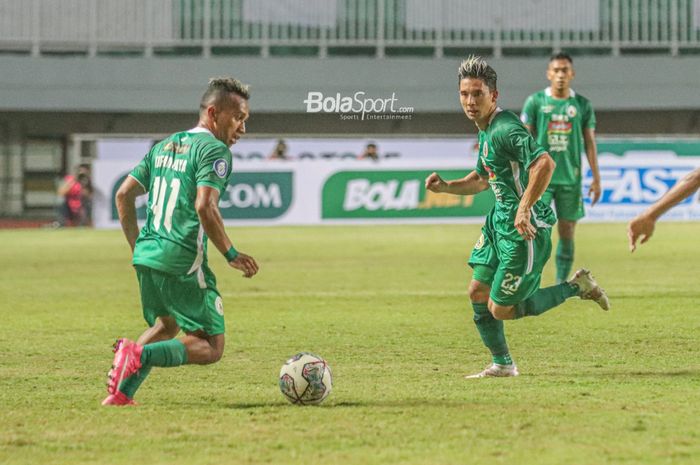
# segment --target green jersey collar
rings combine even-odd
[[[502,108],[497,106],[493,113],[492,113],[490,117],[487,125],[485,129],[484,130],[488,129],[490,126],[495,117],[501,112],[503,111]]]
[[[207,129],[202,127],[196,127],[191,129],[186,131],[186,132],[191,133],[208,133],[213,136],[213,133]]]
[[[570,94],[568,98],[562,99],[554,97],[553,98],[552,91],[551,87],[552,86],[548,87],[544,90],[546,96],[556,100],[566,100],[569,98],[573,98],[576,96],[576,92],[572,89],[569,89]]]

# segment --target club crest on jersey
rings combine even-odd
[[[569,105],[566,110],[567,114],[570,118],[574,118],[577,114],[577,110],[575,106],[571,105]]]
[[[222,298],[219,296],[217,296],[215,300],[215,308],[218,314],[223,316],[224,314],[224,310]]]
[[[213,168],[215,172],[220,178],[224,178],[226,175],[228,171],[228,164],[226,160],[222,158],[215,161],[213,165]]]

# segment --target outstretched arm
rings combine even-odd
[[[514,225],[523,238],[527,240],[534,239],[537,232],[536,228],[530,222],[531,215],[530,210],[537,201],[542,195],[548,186],[555,168],[555,163],[549,154],[545,153],[536,159],[529,168],[529,177],[528,184],[519,204]]]
[[[220,253],[226,257],[230,266],[243,272],[245,277],[249,278],[255,275],[258,271],[258,266],[256,262],[252,257],[240,252],[234,252],[233,257],[229,252],[232,247],[232,242],[226,233],[221,215],[218,207],[219,197],[219,190],[208,186],[200,185],[197,189],[197,196],[195,202],[195,208],[205,233]]]
[[[700,168],[697,168],[684,177],[656,202],[635,218],[628,225],[628,235],[630,251],[635,252],[638,239],[642,245],[647,242],[653,234],[656,221],[666,212],[692,194],[700,187]]]
[[[600,198],[601,194],[601,187],[600,174],[597,157],[597,148],[595,138],[595,130],[592,128],[584,128],[584,141],[586,154],[589,165],[591,169],[593,180],[588,191],[588,196],[590,197],[592,206],[596,204]]]
[[[127,176],[116,193],[115,201],[122,229],[132,251],[134,250],[136,240],[139,234],[139,230],[137,220],[136,206],[135,205],[137,197],[145,193],[143,186],[131,176]]]
[[[460,179],[449,181],[444,181],[438,174],[434,172],[425,179],[425,188],[433,192],[440,193],[447,193],[457,195],[473,195],[488,189],[489,186],[487,178],[480,176],[476,171],[472,171],[466,176]]]

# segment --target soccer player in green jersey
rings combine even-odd
[[[629,247],[631,252],[635,252],[638,240],[642,244],[646,243],[651,237],[654,231],[656,222],[660,217],[674,206],[681,202],[700,188],[700,167],[685,176],[657,201],[628,223],[628,231]]]
[[[492,363],[484,371],[466,377],[471,378],[518,376],[518,370],[510,355],[504,332],[503,320],[539,315],[557,306],[573,296],[595,301],[606,311],[609,307],[607,296],[587,270],[580,270],[568,281],[543,289],[539,288],[542,270],[551,253],[551,228],[556,219],[549,205],[540,200],[555,169],[555,164],[549,154],[539,146],[514,113],[501,110],[497,105],[497,74],[481,57],[471,56],[458,68],[460,101],[467,118],[475,122],[479,130],[479,153],[476,169],[460,180],[445,181],[436,173],[432,173],[425,181],[426,188],[434,192],[461,195],[474,195],[491,187],[496,197],[495,205],[488,215],[480,236],[470,256],[469,264],[473,269],[473,276],[468,290],[474,313],[474,320],[483,342],[492,353]]]
[[[245,134],[245,124],[249,114],[249,91],[247,86],[232,78],[211,79],[200,103],[199,122],[195,128],[174,134],[155,145],[124,181],[116,195],[116,203],[123,231],[133,252],[133,262],[140,288],[143,315],[149,327],[135,342],[120,338],[115,345],[115,356],[108,383],[109,396],[103,401],[103,405],[132,405],[134,394],[153,367],[171,367],[186,364],[210,364],[220,360],[224,349],[224,328],[223,303],[207,261],[207,237],[230,266],[243,272],[244,277],[250,278],[258,272],[258,265],[252,257],[236,250],[226,232],[218,206],[219,197],[225,190],[232,172],[232,157],[229,147]],[[144,193],[148,193],[148,209],[146,223],[139,232],[134,199]],[[185,335],[179,339],[174,339],[181,329]]]
[[[582,193],[581,154],[585,151],[593,179],[588,191],[592,206],[596,204],[601,194],[600,175],[597,160],[595,137],[596,118],[589,100],[574,91],[570,85],[575,76],[572,59],[568,54],[560,53],[551,57],[546,74],[551,86],[532,95],[526,100],[521,115],[521,120],[535,137],[537,142],[550,154],[556,165],[550,184],[543,196],[543,201],[548,204],[554,203],[557,212],[559,240],[556,253],[556,283],[564,282],[569,275],[574,261],[574,238],[576,222],[584,216],[583,197]]]

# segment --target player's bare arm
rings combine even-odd
[[[601,187],[600,174],[597,157],[597,148],[595,138],[595,129],[591,128],[584,128],[583,133],[586,156],[591,170],[593,179],[590,186],[587,194],[591,200],[591,206],[595,205],[599,201],[601,194]]]
[[[479,175],[476,171],[472,171],[466,176],[460,179],[448,181],[444,181],[438,174],[434,172],[425,179],[425,188],[433,192],[440,193],[445,193],[457,195],[473,195],[488,189],[489,186],[487,178]]]
[[[231,249],[232,243],[225,230],[222,218],[218,207],[219,197],[219,190],[206,186],[199,186],[197,189],[197,196],[195,202],[195,209],[206,234],[211,241],[220,253],[224,256]],[[230,266],[243,272],[245,278],[250,278],[258,272],[259,268],[254,258],[238,251],[238,255],[232,260],[228,262]]]
[[[529,169],[529,178],[528,185],[522,197],[517,211],[514,225],[519,233],[527,240],[534,239],[537,231],[530,221],[532,207],[542,195],[548,186],[555,168],[555,163],[549,154],[545,153],[532,163]]]
[[[139,229],[137,221],[136,204],[136,197],[145,193],[143,186],[131,176],[127,176],[116,193],[115,200],[120,223],[125,236],[133,253],[137,237],[139,234]]]
[[[631,221],[628,226],[628,235],[630,251],[635,252],[638,240],[642,244],[646,243],[653,234],[656,221],[666,212],[692,194],[700,187],[700,168],[698,168],[689,173],[683,178],[670,190],[660,199],[646,210]]]

